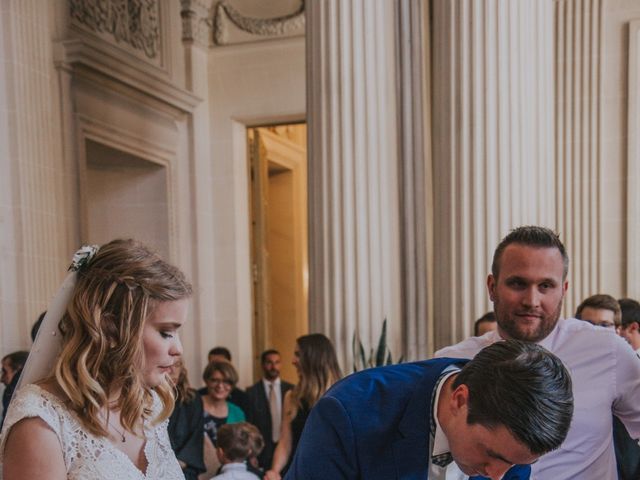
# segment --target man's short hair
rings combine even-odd
[[[2,358],[2,361],[7,360],[11,369],[15,371],[18,371],[22,369],[26,363],[29,353],[28,351],[17,351],[9,354]]]
[[[475,321],[474,326],[474,336],[479,336],[479,328],[482,323],[488,323],[495,322],[497,321],[495,313],[492,311],[486,313],[481,317],[477,320]]]
[[[279,351],[278,351],[274,349],[269,349],[261,353],[261,364],[263,364],[265,363],[268,356],[271,355],[275,354],[280,355]]]
[[[618,300],[619,305],[621,310],[621,326],[626,328],[628,326],[633,323],[637,323],[640,324],[640,303],[634,299],[628,298],[623,298]]]
[[[586,298],[576,309],[575,317],[578,319],[582,319],[581,315],[582,311],[586,308],[600,309],[612,311],[614,314],[614,322],[616,326],[619,326],[621,322],[621,309],[617,300],[613,297],[607,294],[597,294]]]
[[[492,265],[492,273],[493,277],[498,278],[500,267],[500,262],[503,251],[511,244],[518,244],[531,247],[540,248],[556,248],[560,251],[563,261],[563,281],[567,277],[569,265],[569,259],[565,248],[558,235],[549,228],[537,226],[522,226],[514,229],[504,238],[497,247],[494,253]]]
[[[263,443],[262,437],[257,428],[252,425],[245,422],[226,424],[220,427],[217,433],[216,441],[217,447],[222,449],[226,458],[232,462],[242,462],[251,456],[255,456],[260,453],[255,453],[254,449],[260,448]]]
[[[573,413],[573,401],[571,376],[558,358],[537,344],[515,340],[508,340],[495,343],[479,352],[474,359],[465,365],[454,381],[453,389],[463,384],[469,388],[469,401],[467,423],[481,425],[490,429],[503,425],[535,455],[541,455],[559,447],[566,437]]]
[[[221,346],[216,346],[209,351],[208,356],[217,355],[217,356],[221,356],[227,359],[227,361],[231,362],[232,360],[231,354],[229,350],[225,347]]]

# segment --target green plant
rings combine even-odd
[[[387,320],[385,319],[382,325],[382,329],[376,349],[371,348],[367,359],[365,354],[365,350],[356,329],[353,335],[352,345],[353,355],[353,372],[369,368],[394,364],[391,351],[387,348]],[[397,363],[402,363],[404,357],[400,356]]]

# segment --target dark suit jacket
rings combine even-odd
[[[175,453],[177,458],[187,465],[183,470],[186,480],[197,480],[197,476],[206,471],[203,455],[204,449],[204,426],[203,405],[201,395],[196,395],[191,401],[187,402],[176,403],[174,410],[169,419],[168,430],[171,446]]]
[[[307,421],[291,467],[284,480],[395,480],[424,480],[428,478],[428,456],[431,413],[429,407],[429,401],[440,374],[445,368],[453,363],[463,365],[467,361],[443,358],[433,360],[366,370],[350,376],[333,386],[314,407]],[[516,466],[504,475],[505,479],[529,479],[530,470],[529,466]]]
[[[264,387],[262,379],[246,390],[248,409],[246,413],[248,422],[254,424],[260,431],[264,439],[265,446],[258,458],[260,465],[266,469],[270,468],[276,445],[272,440],[272,423],[268,399]],[[295,386],[281,379],[280,389],[281,393],[281,399],[284,400],[285,393]]]
[[[637,442],[631,438],[623,423],[615,416],[613,418],[613,435],[619,480],[636,480],[640,479],[640,447]]]

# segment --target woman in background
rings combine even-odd
[[[238,375],[232,364],[226,361],[215,361],[208,364],[202,376],[208,392],[202,396],[204,412],[205,450],[205,459],[206,473],[200,476],[201,479],[209,479],[218,471],[220,464],[215,452],[217,436],[217,431],[223,424],[245,422],[245,415],[241,408],[228,400],[229,395],[238,380]]]
[[[174,410],[169,420],[168,429],[170,441],[186,480],[197,480],[198,475],[206,471],[203,454],[204,426],[202,398],[189,385],[187,368],[183,365],[182,360],[178,360],[173,366],[169,374],[175,386],[176,401]]]
[[[290,391],[285,394],[280,440],[276,448],[271,469],[265,473],[265,480],[279,480],[293,457],[307,418],[311,409],[324,393],[342,376],[333,345],[327,337],[321,334],[310,334],[298,338],[295,347],[293,364],[296,368],[299,378],[298,384]]]

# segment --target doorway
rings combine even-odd
[[[306,124],[294,124],[253,127],[247,130],[250,171],[253,295],[253,323],[255,370],[256,379],[261,376],[260,352],[272,348],[280,351],[282,358],[282,378],[292,382],[297,382],[297,375],[291,363],[296,338],[308,332],[308,259]]]

